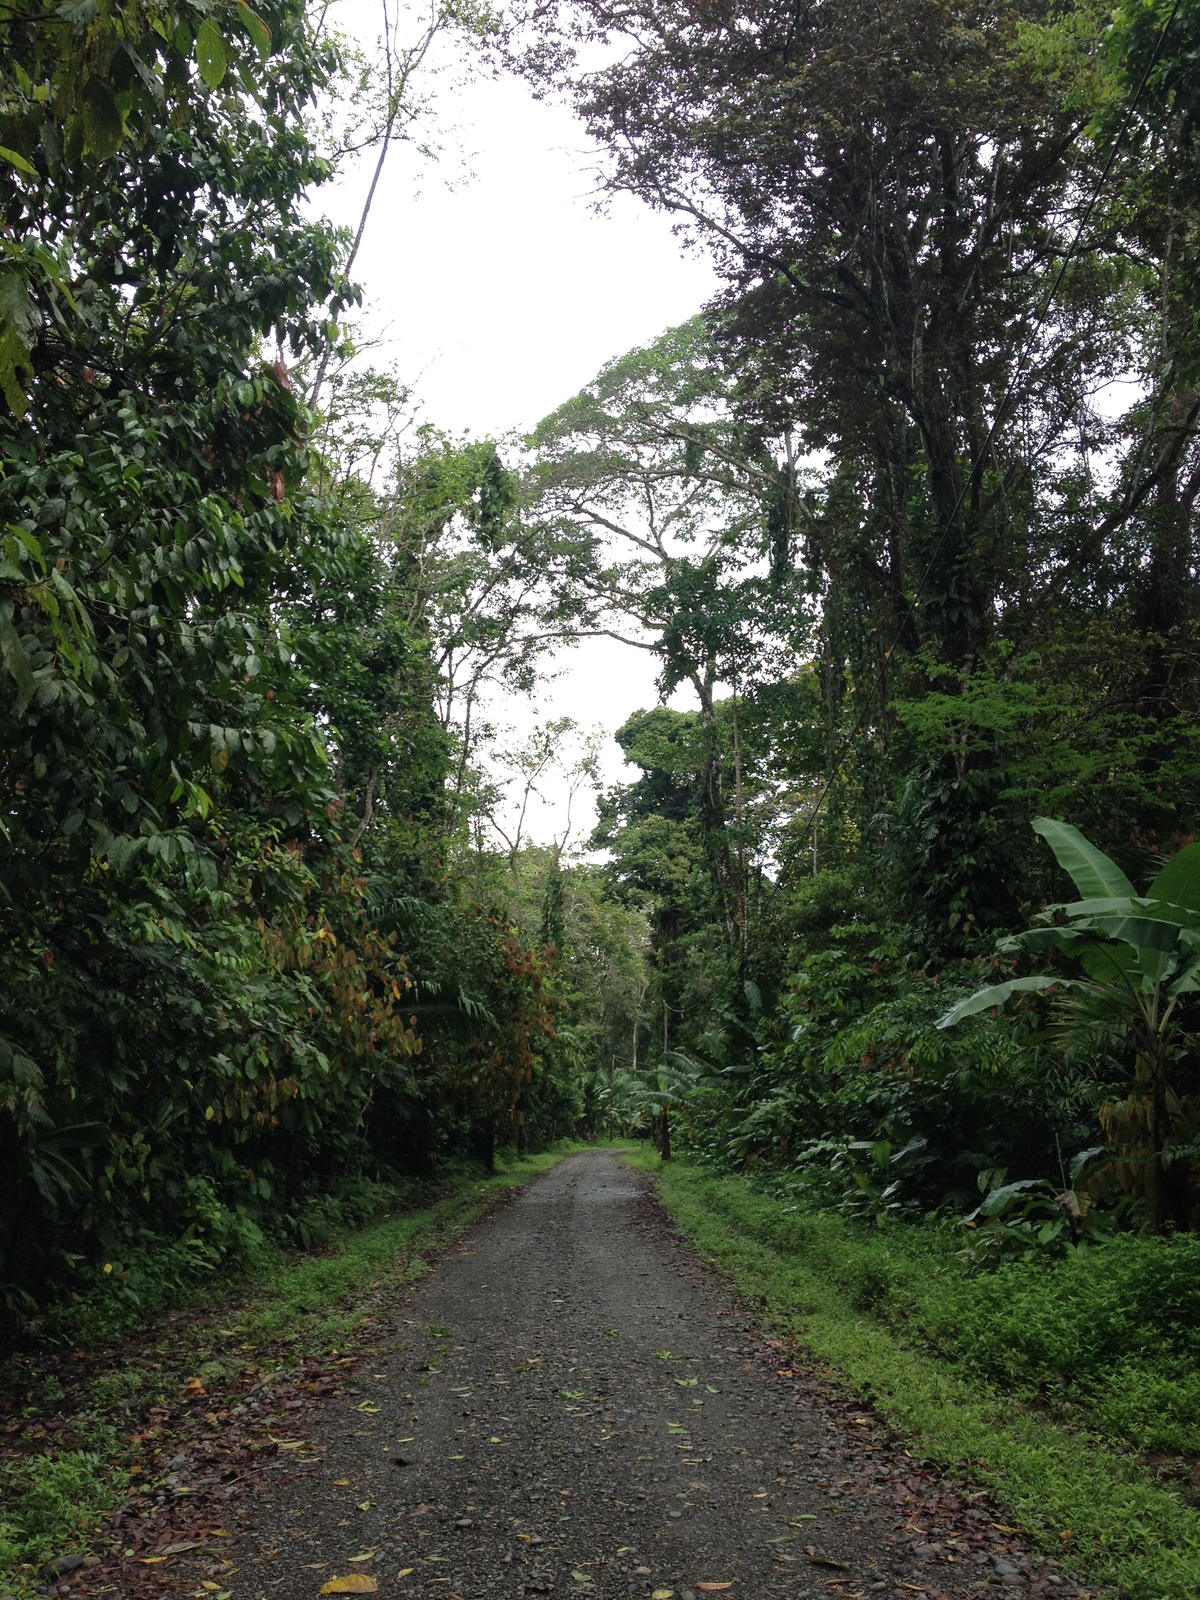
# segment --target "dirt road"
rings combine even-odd
[[[373,1578],[379,1594],[466,1600],[543,1594],[696,1598],[730,1590],[732,1600],[869,1595],[897,1596],[1075,1592],[1073,1586],[996,1549],[995,1512],[950,1496],[945,1530],[935,1527],[939,1490],[852,1405],[821,1404],[818,1387],[790,1368],[672,1231],[643,1179],[606,1151],[570,1156],[461,1241],[424,1281],[341,1394],[323,1401],[274,1431],[281,1447],[265,1486],[229,1517],[238,1571],[222,1580],[236,1600],[311,1600],[334,1577]]]

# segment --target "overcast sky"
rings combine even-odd
[[[451,432],[501,435],[528,428],[575,393],[607,361],[693,315],[716,288],[711,266],[676,239],[667,220],[626,196],[596,211],[595,159],[574,117],[560,106],[536,100],[521,82],[478,75],[444,94],[438,111],[449,128],[441,161],[432,166],[404,148],[389,157],[354,273],[366,291],[365,325],[389,337],[388,355],[418,392],[426,419]],[[655,703],[653,658],[610,641],[593,640],[563,654],[556,678],[534,700],[494,706],[494,718],[521,731],[543,717],[570,715],[585,727],[601,724],[611,733],[633,709]],[[356,225],[366,181],[361,170],[321,195],[323,210],[337,221]],[[351,0],[338,9],[344,26],[369,39],[377,31],[374,6]],[[535,833],[544,838],[562,826],[562,790],[553,792],[549,809],[534,814]],[[622,774],[621,752],[609,739],[602,762],[609,782]]]

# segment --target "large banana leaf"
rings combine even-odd
[[[1089,843],[1074,826],[1045,817],[1040,817],[1033,820],[1033,829],[1048,842],[1060,865],[1072,878],[1082,899],[1121,897],[1135,898],[1134,888],[1119,867],[1100,851]]]
[[[1166,865],[1154,880],[1148,892],[1148,899],[1155,901],[1163,901],[1189,912],[1200,918],[1200,843],[1193,843],[1180,850]]]
[[[1176,923],[1146,916],[1128,916],[1099,916],[1086,919],[1084,926],[1136,948],[1170,953],[1178,948],[1181,927]]]
[[[1138,989],[1144,979],[1155,981],[1163,975],[1170,963],[1169,954],[1155,950],[1137,950],[1121,944],[1103,944],[1091,942],[1073,951],[1090,978],[1101,983],[1123,983],[1131,989]]]
[[[1005,938],[998,947],[1002,952],[1020,950],[1027,952],[1040,953],[1051,948],[1060,948],[1069,953],[1074,953],[1076,946],[1093,941],[1092,932],[1068,927],[1036,927]]]
[[[1159,914],[1148,899],[1128,896],[1110,896],[1048,906],[1049,911],[1061,911],[1072,917],[1119,914],[1138,915],[1144,911]]]
[[[936,1025],[940,1028],[948,1028],[964,1018],[1003,1004],[1014,994],[1042,991],[1052,987],[1074,987],[1072,981],[1050,976],[1043,975],[1013,979],[998,985],[989,986],[962,1000],[939,1018]]]
[[[1169,987],[1168,993],[1173,997],[1180,994],[1200,990],[1200,957],[1194,957],[1185,966]]]

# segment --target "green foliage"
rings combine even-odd
[[[338,48],[301,3],[268,4],[261,19],[240,1],[222,11],[86,7],[1,17],[0,142],[18,156],[0,170],[0,198],[15,244],[0,275],[0,373],[10,402],[0,417],[0,750],[0,1165],[0,1303],[7,1330],[38,1325],[64,1293],[146,1309],[254,1253],[266,1235],[301,1238],[313,1225],[313,1196],[396,1179],[512,1138],[512,1112],[554,1031],[543,960],[490,904],[475,901],[459,868],[464,818],[449,792],[457,749],[444,662],[470,644],[521,681],[529,675],[529,610],[508,605],[535,563],[512,517],[515,490],[493,447],[423,440],[386,492],[355,473],[360,428],[329,426],[306,407],[293,374],[322,364],[355,291],[342,274],[348,241],[311,217],[313,191],[332,171],[316,142],[314,105],[339,85]],[[458,554],[428,544],[444,537],[463,545],[469,580],[455,588]],[[513,567],[488,612],[489,560]],[[342,400],[374,406],[383,391],[370,385]]]
[[[98,1451],[63,1450],[54,1455],[35,1454],[16,1462],[5,1462],[0,1469],[0,1488],[7,1510],[0,1524],[0,1573],[12,1573],[25,1564],[36,1568],[92,1535],[104,1515],[119,1503],[125,1483],[123,1474],[109,1471],[108,1456],[117,1443],[115,1430]]]
[[[1155,1231],[1163,1231],[1169,1216],[1187,1226],[1193,1207],[1194,1168],[1190,1165],[1200,1104],[1189,1067],[1190,1039],[1178,1013],[1200,984],[1200,845],[1190,844],[1173,856],[1139,897],[1123,871],[1072,826],[1044,817],[1035,819],[1033,829],[1049,842],[1062,869],[1068,873],[1082,899],[1049,909],[1034,927],[1005,941],[1000,949],[1035,954],[1057,949],[1080,963],[1086,975],[1082,981],[1049,974],[1013,979],[977,992],[950,1009],[938,1024],[948,1028],[965,1017],[1004,1003],[1015,993],[1054,990],[1059,996],[1057,1011],[1065,1034],[1108,1035],[1133,1054],[1133,1088],[1124,1108],[1105,1108],[1104,1121],[1110,1136],[1122,1131],[1121,1166],[1131,1173],[1131,1187],[1146,1195],[1149,1223]],[[1051,920],[1057,911],[1067,916],[1063,925]]]

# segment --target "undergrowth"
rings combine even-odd
[[[677,1160],[665,1165],[647,1151],[629,1159],[653,1173],[662,1200],[705,1255],[727,1272],[776,1330],[795,1340],[868,1399],[930,1459],[966,1469],[996,1492],[1036,1541],[1088,1579],[1110,1585],[1125,1600],[1193,1600],[1200,1591],[1200,1516],[1177,1489],[1138,1459],[1139,1449],[1196,1451],[1198,1443],[1196,1354],[1200,1351],[1200,1240],[1122,1239],[1057,1263],[1013,1263],[989,1277],[967,1277],[952,1233],[930,1225],[870,1228],[757,1191],[739,1177],[719,1177]]]

